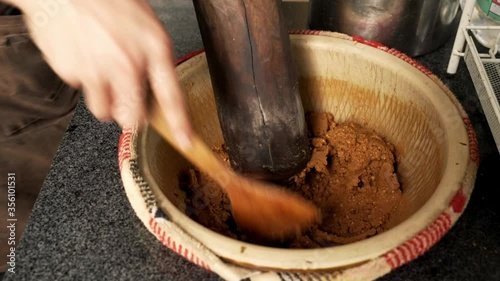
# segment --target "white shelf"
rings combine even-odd
[[[450,75],[456,73],[459,61],[463,57],[471,77],[483,110],[496,143],[498,151],[500,152],[500,61],[497,48],[500,48],[500,25],[483,25],[488,21],[478,21],[478,16],[475,7],[476,0],[466,0],[462,5],[462,17],[457,32],[454,45],[451,53],[447,71]],[[478,48],[475,42],[479,42],[481,48]],[[487,50],[482,52],[478,50]]]
[[[500,152],[500,59],[496,58],[495,54],[485,53],[480,53],[477,47],[469,30],[473,31],[475,27],[466,27],[461,30],[464,34],[467,45],[464,55],[464,59],[475,87],[477,94],[493,135],[498,149]]]

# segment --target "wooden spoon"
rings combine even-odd
[[[259,238],[274,241],[278,240],[282,241],[293,236],[297,236],[310,226],[320,220],[320,211],[311,203],[296,194],[272,184],[254,180],[240,176],[216,158],[212,151],[195,133],[192,137],[192,146],[187,149],[181,149],[170,132],[156,100],[151,98],[149,122],[160,134],[165,139],[187,159],[200,170],[213,178],[228,195],[231,203],[233,216],[236,222],[241,229]]]

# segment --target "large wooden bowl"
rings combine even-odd
[[[401,53],[362,39],[333,33],[306,31],[291,35],[292,50],[297,69],[305,111],[331,112],[338,123],[349,121],[359,123],[374,130],[396,146],[398,167],[402,182],[405,204],[389,224],[390,229],[371,238],[345,245],[319,249],[281,249],[254,245],[229,238],[212,231],[185,216],[184,194],[179,188],[178,174],[190,165],[149,127],[139,132],[133,129],[125,131],[120,144],[120,162],[125,187],[133,207],[149,229],[167,246],[203,267],[212,269],[227,279],[240,275],[236,268],[247,268],[268,271],[322,271],[343,268],[342,274],[356,274],[367,279],[379,276],[415,258],[429,249],[451,227],[462,212],[473,187],[478,160],[476,140],[468,119],[457,101],[447,88],[429,71]],[[204,53],[199,53],[179,64],[177,69],[182,86],[188,98],[189,108],[195,129],[210,146],[220,145],[223,141],[219,124],[207,65]]]

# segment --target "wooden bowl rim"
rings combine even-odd
[[[143,175],[154,193],[158,206],[165,207],[165,211],[171,215],[171,219],[188,233],[217,255],[240,264],[250,267],[285,270],[323,270],[355,265],[382,258],[393,268],[400,266],[421,255],[434,245],[455,222],[463,211],[473,187],[479,159],[478,154],[477,141],[469,119],[458,101],[446,86],[430,71],[406,55],[377,43],[358,37],[351,37],[342,34],[320,31],[303,30],[290,32],[292,40],[297,39],[313,40],[311,34],[315,37],[332,38],[352,41],[354,46],[359,43],[372,49],[376,49],[394,56],[406,62],[424,74],[432,81],[438,85],[458,110],[469,138],[468,157],[462,167],[464,177],[460,178],[461,186],[454,186],[451,190],[440,182],[438,189],[448,188],[447,198],[435,198],[435,193],[426,204],[406,221],[386,232],[364,240],[350,244],[328,248],[314,249],[279,249],[250,244],[226,237],[204,227],[192,220],[175,208],[161,192],[159,188],[147,173]],[[360,250],[372,248],[371,244],[375,245],[382,240],[391,240],[393,246],[360,255]],[[419,215],[428,211],[433,208],[432,214],[427,214],[419,227],[412,226],[409,231],[410,221]],[[179,65],[196,57],[203,56],[203,50],[190,54],[179,60]],[[404,238],[397,239],[391,236],[400,231],[406,232]],[[292,257],[293,261],[283,262],[282,257]],[[432,206],[438,199],[442,202],[439,207]],[[142,137],[138,136],[139,144]],[[142,147],[138,145],[139,153]],[[221,242],[224,247],[219,247]],[[242,253],[241,248],[246,248]]]

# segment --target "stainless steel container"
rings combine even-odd
[[[432,51],[444,44],[456,31],[460,17],[460,0],[311,0],[309,15],[309,28],[319,30],[327,30],[340,32],[348,34],[361,36],[367,39],[377,41],[388,46],[399,50],[411,56],[418,56]]]

